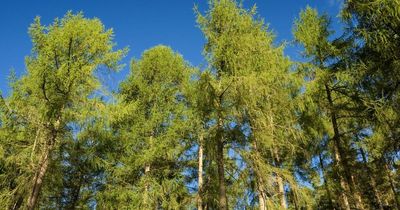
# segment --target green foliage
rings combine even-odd
[[[275,36],[258,14],[255,6],[250,9],[233,0],[209,0],[209,9],[204,14],[195,8],[197,22],[205,38],[204,54],[207,64],[206,69],[198,69],[189,65],[180,54],[165,46],[159,45],[143,52],[141,59],[132,59],[129,74],[115,94],[105,95],[98,74],[100,70],[116,71],[121,69],[120,59],[127,53],[127,49],[114,50],[113,31],[104,27],[100,20],[85,18],[82,13],[74,14],[69,12],[49,25],[43,25],[38,16],[28,29],[32,40],[32,53],[26,57],[26,74],[18,78],[13,71],[9,78],[12,91],[5,98],[0,93],[0,206],[5,209],[194,209],[367,209],[400,209],[398,190],[400,99],[399,49],[400,45],[400,1],[380,0],[346,0],[341,11],[343,33],[336,37],[337,32],[331,30],[330,18],[309,7],[305,8],[294,22],[293,31],[295,42],[303,47],[303,62],[294,62],[284,55],[285,44],[276,44]]]
[[[184,91],[189,82],[191,69],[181,56],[165,46],[157,46],[143,53],[141,60],[131,62],[131,75],[121,84],[120,95],[120,103],[113,108],[115,116],[112,122],[112,127],[118,130],[117,140],[121,146],[117,151],[124,155],[118,157],[109,177],[111,184],[105,193],[107,199],[115,200],[115,204],[110,205],[107,200],[103,205],[115,208],[142,208],[149,209],[157,206],[169,209],[177,209],[184,205],[188,202],[187,190],[184,185],[183,169],[184,163],[180,160],[187,146],[187,118]],[[150,171],[145,171],[147,167]]]
[[[33,45],[32,55],[26,58],[27,74],[12,82],[13,92],[3,105],[7,106],[9,110],[1,130],[7,134],[2,143],[7,150],[4,156],[5,165],[8,169],[3,180],[6,197],[15,200],[3,203],[5,206],[18,205],[29,196],[31,187],[35,185],[34,178],[43,164],[45,154],[50,154],[50,165],[57,164],[55,157],[59,154],[67,136],[71,135],[69,125],[78,119],[80,109],[88,105],[90,95],[100,87],[94,73],[101,66],[105,66],[111,70],[119,69],[118,61],[124,54],[126,50],[113,51],[112,30],[106,30],[98,19],[85,19],[81,13],[75,15],[69,12],[61,19],[56,19],[50,26],[43,26],[40,22],[40,18],[36,18],[29,30]],[[6,177],[9,173],[13,174],[12,178]]]

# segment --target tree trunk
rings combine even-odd
[[[145,185],[145,189],[143,203],[145,207],[145,209],[150,209],[149,198],[149,183],[146,179]],[[146,164],[148,165],[145,165],[145,178],[147,179],[149,175],[151,169],[150,164]]]
[[[146,180],[145,181],[145,190],[143,198],[143,202],[145,209],[150,209],[151,205],[150,204],[150,198],[149,193],[150,189],[150,185],[148,180],[150,175],[151,168],[151,164],[150,163],[146,163],[148,164],[145,164],[144,176]],[[149,147],[152,147],[153,145],[154,131],[152,131],[149,138]]]
[[[202,197],[203,183],[203,138],[201,134],[199,140],[198,157],[198,210],[203,210],[203,201]]]
[[[347,167],[346,172],[349,173],[350,179],[351,192],[353,193],[355,197],[355,202],[357,210],[358,209],[363,210],[364,208],[360,192],[359,191],[356,186],[355,182],[355,178],[353,174],[351,173],[350,172],[351,168],[349,167]]]
[[[328,101],[331,114],[331,120],[334,132],[333,140],[335,141],[334,145],[335,145],[336,154],[337,158],[336,158],[339,168],[338,173],[340,174],[339,177],[343,177],[344,174],[346,179],[347,179],[347,183],[343,183],[348,186],[352,195],[354,195],[354,200],[356,208],[357,209],[363,210],[364,209],[362,199],[358,189],[357,189],[354,176],[351,172],[351,168],[349,166],[344,150],[341,145],[340,134],[337,119],[336,113],[334,109],[334,105],[333,100],[331,95],[331,91],[327,84],[325,85],[327,96]]]
[[[287,205],[285,197],[284,185],[282,177],[278,174],[276,174],[276,181],[278,189],[278,195],[280,203],[281,208],[286,209],[287,209]],[[277,149],[275,147],[274,150],[273,154],[274,153],[275,164],[278,168],[280,165],[280,160]]]
[[[49,123],[50,127],[51,125],[50,131],[49,138],[47,139],[45,148],[39,163],[39,167],[35,174],[35,176],[33,180],[33,184],[32,191],[28,198],[27,207],[28,210],[32,210],[36,207],[39,195],[43,182],[45,176],[47,171],[50,160],[50,156],[56,141],[59,129],[61,124],[60,119],[61,121],[61,115],[59,115],[53,125]],[[61,110],[63,109],[62,107]]]
[[[349,193],[349,188],[348,184],[343,176],[341,171],[342,171],[340,164],[341,161],[340,156],[338,151],[337,146],[334,146],[334,164],[336,169],[335,170],[340,182],[340,187],[339,191],[340,195],[339,195],[342,202],[341,203],[342,208],[346,210],[350,210],[350,205],[348,200],[347,193]]]
[[[332,200],[331,191],[330,193],[328,182],[327,176],[325,174],[325,170],[323,162],[321,153],[317,154],[319,155],[319,160],[322,173],[322,174],[324,181],[324,185],[327,192],[327,194],[330,206],[331,206],[331,208],[335,210],[336,209],[336,205],[334,205],[334,202]]]
[[[219,201],[220,209],[223,210],[227,210],[228,208],[226,193],[225,181],[224,162],[224,155],[223,142],[219,141],[217,145],[217,165],[218,169],[219,189]]]
[[[218,173],[219,187],[219,206],[221,210],[227,210],[228,208],[228,204],[227,200],[225,182],[224,161],[224,150],[223,129],[223,124],[222,117],[218,116],[217,133],[217,140],[216,144],[217,148],[217,156],[216,154],[217,162]]]
[[[334,109],[333,102],[330,89],[329,89],[328,85],[325,85],[327,97],[329,104],[330,113],[331,117],[331,121],[334,132],[333,141],[334,139],[334,159],[336,171],[338,176],[341,188],[340,192],[340,196],[342,201],[342,207],[347,210],[350,210],[349,200],[346,194],[349,192],[349,185],[346,181],[343,175],[343,170],[346,170],[346,167],[342,168],[343,162],[342,164],[343,152],[341,146],[339,130],[337,122],[336,112],[332,109]]]
[[[382,204],[380,196],[378,191],[376,188],[376,183],[372,170],[369,168],[368,163],[364,150],[361,148],[359,148],[364,164],[364,168],[365,166],[366,171],[369,175],[370,180],[370,184],[375,198],[376,200],[377,205],[378,203],[379,210],[383,210],[383,204]]]
[[[400,210],[400,204],[397,197],[396,189],[393,178],[391,172],[390,167],[389,169],[388,163],[385,159],[384,162],[385,168],[389,179],[390,187],[391,185],[391,190],[393,194],[394,200],[395,202],[394,203],[396,207],[396,209]]]
[[[276,177],[276,181],[278,185],[278,193],[280,202],[280,206],[284,209],[287,209],[287,203],[286,205],[285,195],[284,186],[282,178],[278,175]]]
[[[261,178],[257,177],[258,178],[257,187],[258,191],[259,205],[259,209],[262,210],[266,210],[266,203],[265,198],[266,200],[266,195],[262,186],[262,183]]]
[[[33,210],[35,207],[36,206],[39,194],[40,193],[43,182],[43,180],[48,168],[49,162],[50,148],[46,148],[42,158],[41,159],[39,168],[35,175],[33,182],[33,186],[32,191],[28,199],[27,208],[29,210]]]
[[[250,161],[254,164],[253,165],[254,171],[257,182],[257,186],[259,205],[259,209],[262,210],[266,210],[266,194],[263,187],[263,179],[262,181],[260,170],[257,164],[256,159],[258,158],[252,158],[254,159]],[[259,150],[258,152],[257,142],[256,138],[255,138],[252,144],[254,153],[256,157],[259,157]],[[254,132],[253,130],[252,132]]]
[[[254,170],[257,182],[257,186],[259,205],[259,209],[262,210],[266,210],[266,198],[267,196],[265,191],[263,187],[263,181],[261,177],[261,173],[259,168],[257,166],[255,161],[253,161],[254,166]],[[254,149],[257,154],[256,154],[258,157],[258,152],[257,150],[256,143],[254,143]]]

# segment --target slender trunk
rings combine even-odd
[[[220,115],[218,118],[217,140],[217,156],[216,154],[217,162],[218,173],[219,187],[219,206],[221,210],[227,210],[228,208],[228,204],[227,200],[225,182],[224,161],[224,147],[223,132],[223,123],[222,118]]]
[[[331,208],[335,210],[336,208],[333,201],[332,200],[331,192],[330,192],[328,183],[328,179],[326,175],[325,174],[325,170],[322,158],[321,153],[317,154],[319,155],[319,161],[322,172],[322,177],[323,175],[325,189],[326,189],[329,202],[329,203],[331,207]]]
[[[355,177],[350,171],[351,170],[348,166],[346,172],[349,173],[350,179],[351,192],[354,194],[355,198],[355,200],[356,208],[362,210],[364,209],[364,207],[361,195],[359,191],[356,186]]]
[[[39,167],[35,174],[35,176],[33,180],[33,184],[31,193],[28,198],[27,207],[28,210],[32,210],[36,207],[39,195],[43,182],[45,176],[50,162],[50,156],[56,141],[59,129],[61,124],[60,119],[61,121],[61,115],[59,115],[53,125],[49,123],[49,125],[51,125],[50,133],[46,142],[47,143],[44,149],[44,153],[43,153],[39,163]],[[61,110],[63,109],[62,107]]]
[[[48,168],[49,162],[50,148],[46,148],[42,158],[41,159],[39,168],[35,175],[33,182],[33,186],[32,191],[28,199],[27,208],[29,210],[33,210],[35,207],[36,206],[39,194],[40,193],[44,178]]]
[[[282,177],[278,174],[276,174],[276,181],[278,189],[278,196],[280,203],[281,208],[286,209],[287,209],[287,205],[285,197],[284,185]],[[272,150],[273,150],[273,154],[275,165],[275,166],[280,168],[281,166],[281,161],[279,156],[278,151],[276,147],[273,147]],[[270,129],[271,135],[274,140],[275,136],[275,131],[274,133],[275,127],[273,115],[274,114],[270,113]]]
[[[198,210],[203,210],[203,201],[202,197],[203,183],[203,138],[201,134],[199,140],[198,158]]]
[[[145,181],[145,190],[143,199],[143,203],[145,207],[145,209],[150,209],[151,205],[150,204],[150,198],[149,194],[150,188],[150,184],[148,179],[149,179],[151,169],[151,165],[152,164],[148,163],[144,165],[146,166],[145,167],[144,176],[146,180]],[[149,139],[149,147],[151,148],[153,145],[154,131],[151,131],[151,133]]]
[[[148,181],[146,180],[145,185],[145,189],[143,203],[145,207],[145,209],[150,209],[149,198],[149,190],[150,186]],[[146,179],[148,178],[149,174],[151,169],[150,164],[146,164],[145,167],[145,175],[144,175]]]
[[[281,208],[286,209],[287,209],[287,205],[285,197],[284,185],[282,177],[280,175],[276,174],[276,181],[278,189],[278,195],[280,203]],[[274,157],[276,166],[279,167],[281,163],[280,164],[280,160],[277,149],[275,147],[274,150]]]
[[[276,181],[278,185],[278,193],[280,202],[280,206],[285,209],[287,209],[287,206],[285,198],[284,186],[282,178],[278,175],[276,177]]]
[[[257,177],[258,178],[257,185],[258,192],[259,204],[259,209],[262,210],[266,210],[266,203],[265,198],[266,200],[266,195],[264,190],[262,186],[262,182],[261,178]]]
[[[334,140],[338,158],[337,161],[338,164],[342,170],[338,170],[339,176],[339,177],[343,177],[344,174],[347,180],[347,183],[345,183],[349,188],[352,195],[354,195],[354,200],[356,208],[357,209],[363,210],[364,209],[362,199],[358,189],[357,189],[354,176],[351,172],[351,168],[349,166],[347,159],[345,155],[344,150],[341,146],[340,136],[336,113],[334,109],[334,106],[331,94],[331,91],[327,84],[325,86],[328,100],[330,108],[332,125],[333,126],[334,134],[333,140]]]
[[[338,177],[339,178],[340,186],[339,192],[340,194],[339,196],[342,202],[341,203],[342,208],[346,210],[350,210],[350,205],[348,199],[347,194],[350,190],[349,189],[348,183],[345,180],[341,172],[341,167],[339,163],[341,162],[337,146],[334,146],[334,164],[336,169],[335,170]]]
[[[333,127],[334,133],[333,139],[334,141],[334,148],[335,166],[338,176],[341,188],[340,193],[340,195],[342,202],[343,209],[350,210],[349,200],[346,194],[349,192],[349,185],[346,181],[343,175],[343,166],[342,168],[343,162],[342,164],[343,152],[341,146],[339,130],[337,123],[337,119],[335,111],[333,109],[333,101],[331,96],[331,92],[327,84],[325,86],[328,100],[330,108],[331,122]]]
[[[361,148],[359,148],[360,153],[361,153],[364,164],[366,171],[369,175],[370,180],[370,184],[375,198],[377,205],[378,203],[379,210],[383,210],[383,205],[378,191],[376,188],[376,183],[372,170],[369,168],[368,163],[364,150]]]
[[[400,210],[400,204],[397,197],[396,189],[393,178],[391,172],[391,171],[388,165],[387,161],[384,160],[385,164],[384,162],[385,168],[389,179],[390,187],[391,185],[391,190],[393,194],[394,200],[395,201],[394,204],[396,205],[396,209]]]
[[[262,210],[266,210],[266,195],[265,191],[263,187],[263,179],[262,181],[260,170],[258,166],[256,160],[258,156],[259,158],[259,153],[257,145],[257,141],[255,138],[252,144],[254,153],[255,153],[256,158],[253,158],[252,162],[253,164],[254,171],[257,182],[257,186],[259,205],[259,209]],[[253,130],[252,132],[254,132]],[[250,123],[251,125],[251,122]]]
[[[218,170],[219,190],[219,201],[220,209],[223,210],[227,210],[228,208],[226,193],[225,181],[224,162],[224,155],[223,142],[220,142],[220,140],[217,144],[217,164]]]
[[[254,170],[257,182],[257,187],[259,203],[259,209],[262,210],[266,210],[266,196],[267,196],[263,187],[263,181],[261,177],[261,173],[259,168],[257,166],[255,161],[253,161],[254,166]],[[256,142],[254,142],[254,150],[257,156],[259,156]]]

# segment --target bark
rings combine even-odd
[[[329,203],[331,207],[331,208],[335,210],[336,208],[332,199],[331,193],[329,187],[328,183],[328,179],[326,175],[325,174],[325,169],[322,158],[321,153],[319,153],[319,161],[322,172],[322,177],[323,175],[325,189],[326,189],[329,202]]]
[[[287,209],[287,205],[285,197],[284,185],[282,177],[278,174],[276,174],[276,180],[278,191],[278,196],[281,208],[286,209]],[[276,147],[275,146],[272,150],[275,164],[275,166],[280,168],[281,166],[281,161],[279,156],[278,151]],[[275,127],[273,115],[274,114],[270,113],[270,130],[272,138],[274,138],[274,129]]]
[[[226,194],[224,164],[224,141],[222,131],[223,133],[223,123],[222,118],[220,115],[218,118],[217,140],[216,144],[217,148],[217,156],[216,154],[217,162],[219,186],[219,206],[221,210],[227,210],[228,208],[228,203]]]
[[[44,178],[48,168],[49,162],[50,148],[47,148],[44,153],[42,158],[41,159],[40,166],[38,170],[35,175],[33,182],[34,183],[33,186],[32,191],[28,199],[27,209],[29,210],[33,210],[36,206],[39,195],[43,182]]]
[[[362,200],[361,195],[355,184],[355,178],[353,174],[351,174],[350,171],[351,170],[348,166],[345,172],[350,173],[350,178],[351,179],[350,181],[351,191],[354,195],[355,196],[355,200],[356,208],[362,210],[364,209],[363,201]]]
[[[262,210],[266,210],[266,196],[267,196],[263,187],[263,181],[261,177],[260,169],[257,166],[256,160],[253,159],[254,171],[256,178],[257,182],[257,186],[259,205],[259,209]],[[259,152],[257,146],[256,140],[254,140],[253,145],[253,149],[255,153],[256,157],[259,157]]]
[[[50,163],[50,156],[56,141],[60,126],[61,115],[59,115],[54,123],[55,124],[50,124],[51,128],[50,129],[50,133],[46,142],[47,143],[44,149],[44,153],[43,153],[39,163],[39,167],[35,174],[33,181],[33,184],[32,191],[28,198],[27,207],[28,210],[32,210],[36,207],[39,195],[40,192],[42,187],[44,178],[47,172],[48,166]]]
[[[378,205],[379,210],[383,210],[383,205],[378,191],[376,187],[376,182],[374,177],[373,174],[372,170],[369,168],[368,163],[364,150],[361,148],[359,149],[362,156],[362,157],[366,171],[369,175],[370,181],[370,185],[372,189],[376,202]]]
[[[340,191],[340,195],[342,202],[342,207],[347,210],[350,210],[350,207],[349,200],[346,194],[350,191],[349,189],[349,185],[346,181],[343,175],[343,166],[342,168],[343,162],[342,164],[343,152],[341,146],[339,130],[337,122],[336,112],[333,109],[333,102],[331,94],[331,90],[329,89],[328,85],[325,85],[326,93],[330,108],[331,121],[334,132],[333,140],[334,140],[333,149],[334,147],[334,158],[336,171],[338,176],[341,188]]]
[[[284,209],[287,209],[287,204],[286,204],[284,188],[283,180],[278,174],[276,177],[276,181],[278,185],[278,194],[280,202],[280,206]]]
[[[145,183],[145,189],[143,203],[145,207],[145,209],[149,209],[150,205],[149,202],[149,190],[150,186],[147,180]],[[151,168],[150,164],[146,164],[148,165],[145,165],[145,177],[148,178]]]
[[[389,179],[390,187],[391,185],[391,190],[393,194],[394,200],[396,202],[394,202],[396,209],[400,210],[400,204],[398,200],[397,195],[395,184],[392,176],[391,171],[387,162],[386,160],[384,164],[385,166],[386,172]]]
[[[278,195],[280,203],[281,208],[286,209],[287,209],[287,205],[285,197],[284,185],[282,177],[280,175],[276,174],[276,181],[278,189]],[[274,155],[275,163],[277,167],[281,165],[280,160],[277,149],[275,147],[274,149]]]
[[[198,159],[198,210],[203,210],[203,201],[202,197],[203,183],[203,139],[202,134],[199,139]]]
[[[331,114],[331,120],[334,132],[334,136],[333,137],[335,149],[337,163],[339,167],[338,174],[339,172],[339,177],[341,181],[346,182],[343,177],[347,179],[347,183],[343,183],[343,186],[347,185],[352,195],[354,195],[354,201],[356,209],[364,210],[362,199],[358,189],[357,189],[354,176],[351,172],[351,168],[347,160],[344,150],[341,145],[342,141],[341,143],[339,128],[337,121],[337,117],[336,113],[334,109],[334,105],[333,100],[331,95],[331,91],[327,84],[325,86]]]
[[[340,186],[339,192],[340,194],[339,196],[342,202],[341,203],[342,208],[348,210],[350,210],[350,205],[348,199],[347,194],[350,190],[349,189],[348,183],[347,183],[342,175],[341,171],[341,167],[340,164],[341,160],[338,150],[337,146],[334,146],[334,163],[336,170],[335,168],[338,178],[339,178]]]
[[[264,190],[262,186],[262,182],[261,178],[258,178],[257,186],[258,190],[259,205],[259,209],[262,210],[266,210],[266,203],[265,198],[266,200],[266,195]]]
[[[150,163],[146,163],[145,166],[144,176],[147,180],[145,182],[145,190],[143,198],[143,203],[145,207],[145,209],[150,209],[151,205],[150,204],[150,198],[149,194],[150,188],[150,184],[148,180],[150,175],[151,168],[151,164]],[[154,131],[151,131],[151,133],[149,139],[149,147],[152,147],[153,145]]]

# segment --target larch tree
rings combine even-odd
[[[205,38],[204,54],[206,65],[203,69],[193,67],[178,53],[161,44],[143,52],[141,58],[132,60],[129,73],[114,94],[104,95],[102,73],[121,69],[120,61],[128,49],[115,50],[113,29],[106,29],[98,18],[85,18],[82,13],[74,14],[70,12],[48,25],[43,25],[38,16],[28,29],[32,42],[32,53],[26,57],[26,72],[19,77],[13,71],[9,78],[10,92],[0,96],[0,208],[15,209],[223,209],[346,209],[400,209],[399,183],[400,149],[400,0],[344,0],[340,15],[340,29],[333,32],[328,15],[319,15],[317,10],[308,7],[301,11],[293,26],[294,41],[302,47],[303,60],[294,63],[284,52],[286,45],[277,43],[274,33],[257,13],[256,5],[247,9],[241,2],[233,0],[210,0],[206,12],[195,9],[197,23]]]
[[[42,189],[45,184],[48,168],[52,164],[64,141],[64,137],[69,133],[68,125],[75,120],[77,108],[85,104],[89,96],[101,85],[94,74],[101,66],[116,71],[119,67],[118,62],[124,54],[125,50],[113,50],[113,31],[105,29],[100,20],[84,18],[82,13],[76,14],[68,13],[61,19],[57,19],[48,26],[42,25],[38,16],[28,30],[32,39],[33,47],[32,54],[26,58],[27,73],[13,82],[11,95],[5,100],[12,114],[12,118],[19,118],[19,124],[15,125],[21,129],[20,135],[25,135],[23,139],[15,141],[12,137],[5,140],[10,146],[6,156],[6,160],[18,159],[16,164],[25,180],[18,183],[12,190],[15,194],[15,199],[10,208],[17,209],[23,205],[28,209],[36,209]]]
[[[260,209],[266,209],[268,205],[287,209],[287,204],[285,188],[287,182],[295,193],[297,197],[301,197],[296,181],[290,170],[284,166],[286,161],[291,162],[290,158],[283,158],[289,154],[294,154],[293,150],[296,143],[296,136],[299,131],[295,128],[296,120],[293,96],[299,88],[298,83],[290,72],[291,63],[283,54],[283,46],[273,47],[274,36],[269,32],[263,21],[256,17],[256,7],[249,10],[244,9],[242,5],[230,0],[223,0],[219,1],[211,1],[209,11],[204,15],[198,14],[198,22],[207,40],[204,52],[209,64],[209,77],[208,88],[203,88],[204,91],[208,91],[213,100],[208,100],[213,110],[213,114],[208,124],[214,124],[208,132],[215,132],[215,139],[206,143],[214,145],[215,157],[217,162],[219,209],[227,209],[229,204],[234,207],[236,202],[228,202],[229,191],[233,192],[234,185],[227,191],[226,186],[226,167],[230,159],[234,159],[232,152],[226,156],[226,150],[239,154],[239,158],[249,165],[247,169],[239,168],[231,173],[241,174],[240,179],[246,179],[252,172],[256,180],[258,199]],[[280,199],[276,200],[268,197],[272,194]]]
[[[329,22],[328,17],[318,15],[317,11],[308,7],[300,13],[300,18],[295,22],[294,33],[295,39],[304,46],[304,56],[311,61],[303,67],[307,84],[305,87],[306,94],[313,103],[317,104],[312,112],[314,113],[314,117],[319,117],[323,122],[324,128],[318,130],[321,142],[319,145],[324,145],[329,148],[334,164],[334,175],[339,181],[340,185],[336,192],[339,194],[340,204],[341,208],[347,209],[354,208],[361,209],[365,208],[357,178],[357,172],[353,171],[352,167],[357,166],[354,136],[363,128],[358,120],[358,102],[362,100],[352,88],[356,82],[352,75],[352,69],[349,64],[352,50],[352,40],[349,40],[344,36],[330,41],[330,36],[332,33],[329,28]],[[321,143],[327,138],[328,143]],[[320,148],[319,153],[324,152]]]
[[[103,164],[109,160],[109,156],[113,151],[114,139],[111,132],[108,118],[109,110],[105,103],[101,98],[96,96],[87,101],[83,107],[79,107],[75,112],[76,117],[74,122],[69,124],[70,133],[64,137],[63,143],[60,147],[59,151],[48,171],[47,179],[49,184],[45,185],[41,193],[40,207],[47,209],[74,209],[78,208],[91,209],[95,208],[97,201],[97,195],[104,187],[104,175],[107,164]]]
[[[189,132],[186,99],[184,92],[190,78],[191,68],[178,53],[172,51],[168,46],[157,46],[144,52],[141,59],[137,61],[133,60],[131,66],[131,75],[121,84],[119,96],[121,102],[114,107],[115,111],[111,124],[115,132],[117,144],[120,145],[118,157],[113,168],[107,178],[109,183],[107,191],[103,197],[106,201],[102,205],[112,208],[129,208],[152,209],[156,208],[179,209],[189,202],[189,195],[185,186],[183,173],[184,166],[183,155],[189,145],[188,136]]]
[[[386,0],[378,1],[350,0],[345,2],[342,12],[342,17],[347,25],[349,33],[353,39],[358,40],[354,47],[358,50],[354,54],[354,61],[351,66],[358,72],[356,74],[358,82],[356,88],[360,95],[364,97],[362,105],[368,108],[369,115],[366,119],[368,122],[364,132],[359,135],[360,143],[360,152],[366,165],[366,170],[375,174],[374,178],[379,177],[378,183],[384,183],[376,186],[375,180],[366,180],[370,181],[378,203],[382,202],[389,206],[399,209],[400,207],[399,196],[397,192],[398,186],[394,180],[397,175],[399,143],[400,103],[400,80],[399,61],[400,55],[398,51],[400,44],[400,2]],[[383,199],[379,202],[381,195]]]

